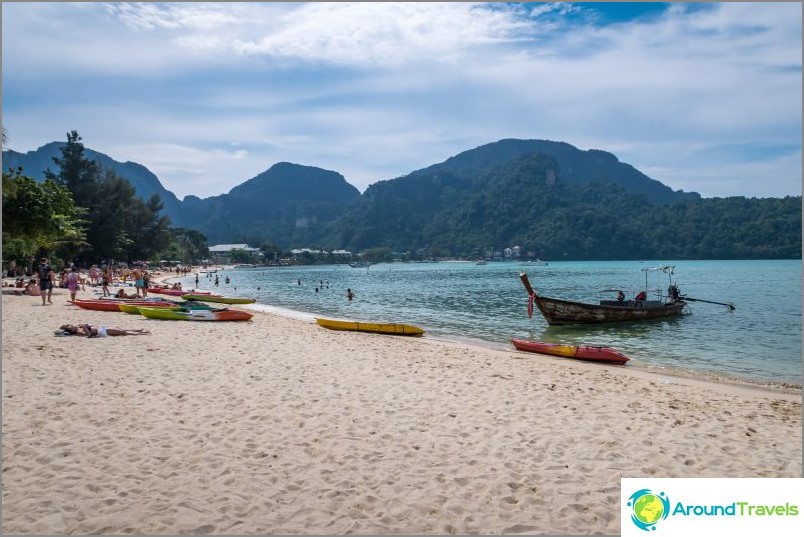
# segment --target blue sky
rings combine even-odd
[[[136,161],[151,169],[174,194],[206,197],[220,194],[282,161],[335,170],[362,191],[371,183],[404,175],[469,149],[505,138],[562,140],[582,149],[604,149],[672,188],[714,196],[775,197],[802,193],[802,3],[321,3],[2,3],[2,124],[9,132],[11,149],[26,152],[77,130],[87,146],[121,161]]]

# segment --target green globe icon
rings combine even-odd
[[[662,516],[664,512],[664,507],[662,502],[655,494],[644,494],[635,501],[633,509],[634,515],[639,521],[647,525],[656,523]]]

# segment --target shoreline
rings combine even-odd
[[[615,367],[435,340],[327,330],[311,322],[256,311],[252,321],[224,323],[149,320],[136,315],[81,310],[67,303],[68,292],[56,289],[52,306],[43,307],[38,297],[3,295],[3,533],[287,534],[497,534],[508,533],[619,534],[621,477],[801,477],[801,396],[716,383],[669,379],[627,367]],[[148,329],[151,335],[103,338],[55,337],[52,332],[65,322]]]
[[[749,389],[766,390],[775,393],[802,394],[802,384],[791,380],[780,380],[762,379],[725,374],[721,372],[676,368],[668,366],[649,364],[637,364],[630,362],[624,367],[630,370],[636,370],[658,377],[669,377],[678,381],[685,380],[692,382],[705,382],[745,388]],[[424,337],[427,341],[441,341],[461,346],[467,346],[504,352],[512,352],[526,355],[530,354],[541,359],[552,359],[561,362],[579,362],[575,360],[570,360],[543,355],[517,351],[509,344],[476,338],[445,335],[439,335],[435,336],[427,332]],[[314,322],[316,314],[309,312],[287,308],[258,302],[252,305],[246,305],[244,309],[269,313],[292,319]],[[198,270],[194,268],[194,272],[185,276],[168,275],[162,279],[166,282],[192,277]],[[233,266],[217,266],[219,270],[235,269]]]

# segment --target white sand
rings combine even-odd
[[[66,303],[67,290],[55,290],[53,306],[42,306],[39,297],[2,296],[3,395],[3,533],[289,534],[620,533],[620,477],[801,477],[801,392],[766,391],[656,376],[624,367],[602,366],[513,351],[504,352],[416,338],[329,331],[309,322],[258,312],[252,322],[217,323],[157,321],[126,314],[85,311]],[[64,322],[150,329],[152,335],[107,338],[55,337],[52,333]]]

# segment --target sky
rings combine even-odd
[[[694,191],[705,197],[777,197],[802,194],[802,3],[773,3],[473,3],[469,2],[423,3],[205,3],[56,3],[2,2],[2,124],[9,136],[8,148],[25,153],[77,130],[86,146],[118,160],[141,163],[157,175],[164,186],[180,198],[192,194],[202,198],[222,194],[282,161],[334,170],[362,192],[373,182],[400,177],[470,149],[506,138],[564,141],[581,149],[602,149],[675,190]]]

